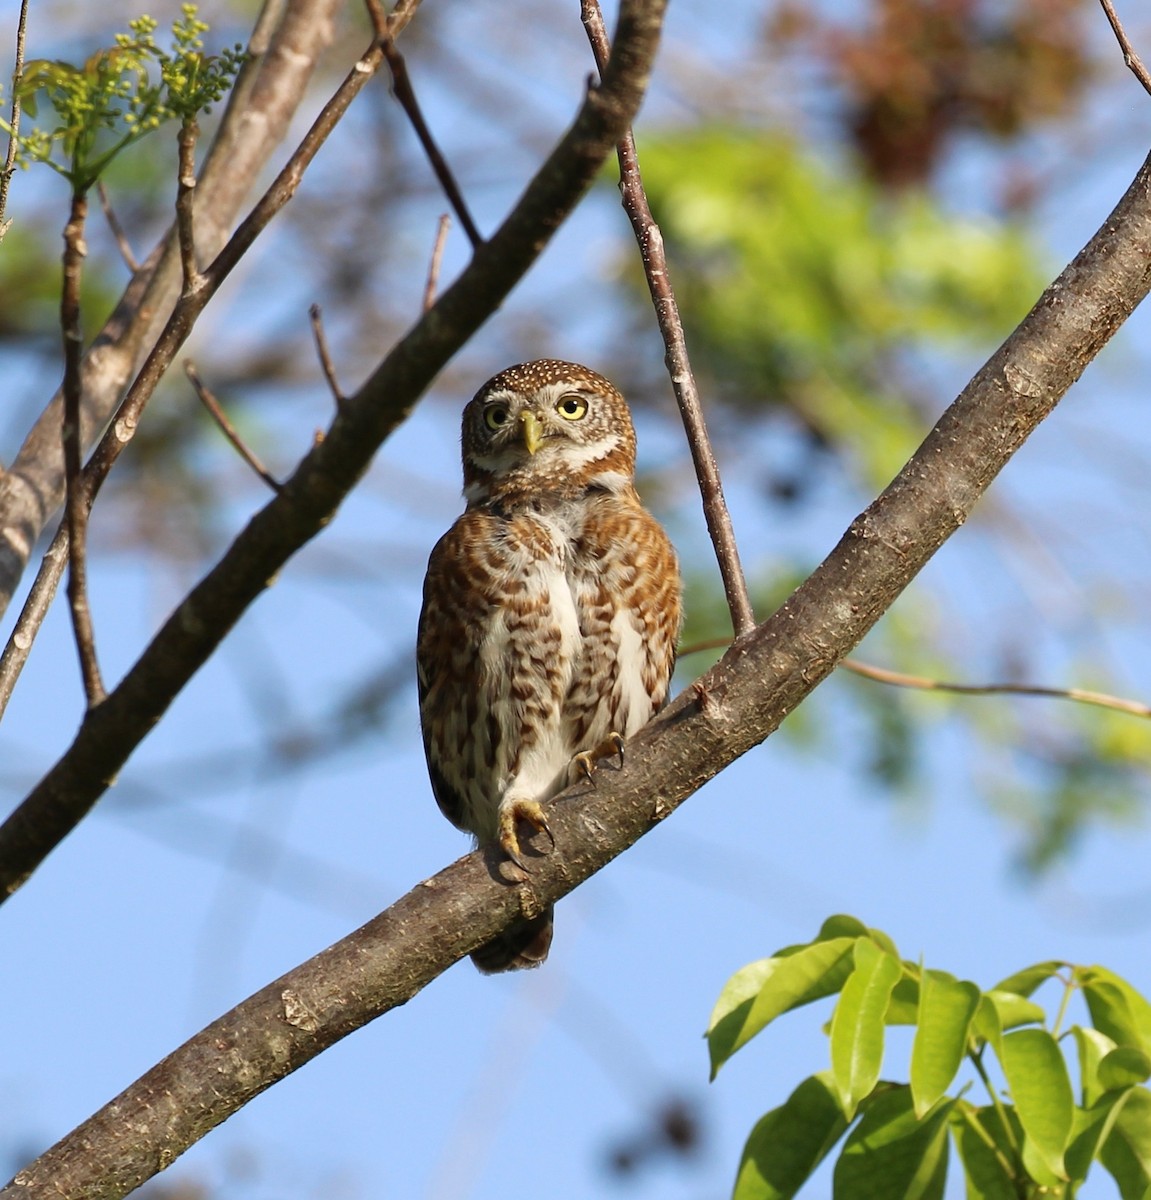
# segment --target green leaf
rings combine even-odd
[[[967,1185],[967,1200],[1018,1200],[1019,1193],[1016,1186],[1011,1147],[998,1113],[991,1105],[981,1108],[959,1099],[951,1113],[950,1125],[965,1173]]]
[[[837,938],[847,937],[854,938],[870,936],[872,931],[859,919],[849,914],[834,914],[826,919],[821,926],[819,933],[813,941],[827,941]]]
[[[1111,1131],[1099,1153],[1100,1160],[1118,1185],[1122,1200],[1146,1200],[1151,1183],[1151,1093],[1142,1087],[1133,1089],[1128,1093]]]
[[[1119,1046],[1134,1046],[1151,1055],[1151,1004],[1131,985],[1114,973],[1100,966],[1076,969],[1075,978],[1082,988],[1095,1027],[1108,1036]]]
[[[852,968],[852,938],[837,938],[796,948],[788,953],[751,964],[737,972],[725,986],[712,1013],[707,1033],[713,1079],[722,1065],[751,1038],[782,1013],[839,991]]]
[[[920,980],[909,974],[904,974],[894,988],[885,1018],[887,1025],[914,1025],[918,1022]]]
[[[921,1118],[936,1103],[953,1081],[967,1049],[969,1029],[981,999],[980,989],[973,983],[958,980],[943,971],[925,970],[920,981],[918,1023],[911,1054],[910,1083],[916,1117]]]
[[[1043,983],[1069,965],[1065,962],[1052,960],[1036,964],[1017,972],[996,984],[990,991],[1011,993],[1027,998]]]
[[[996,1010],[1001,1032],[1027,1024],[1042,1024],[1046,1018],[1046,1012],[1041,1006],[1018,994],[996,988],[984,994]]]
[[[972,1023],[971,1031],[978,1043],[990,1044],[999,1056],[1001,1051],[1003,1030],[998,1007],[994,1002],[990,994],[984,992]]]
[[[745,1146],[733,1194],[733,1200],[784,1200],[795,1195],[846,1130],[847,1125],[825,1074],[808,1077],[799,1085],[783,1105],[766,1114],[754,1127]]]
[[[830,1034],[833,1082],[845,1117],[851,1121],[860,1101],[871,1092],[879,1077],[883,1057],[885,1017],[892,991],[903,972],[902,964],[869,938],[858,938],[854,946],[854,969],[844,985],[832,1018]]]
[[[1041,1185],[1054,1186],[1066,1178],[1063,1156],[1070,1139],[1074,1116],[1074,1103],[1070,1079],[1057,1042],[1045,1029],[1021,1029],[1005,1035],[1002,1040],[1000,1059],[1016,1112],[1025,1132],[1024,1161],[1029,1171]]]
[[[1115,1042],[1106,1035],[1093,1028],[1076,1025],[1069,1030],[1077,1042],[1083,1108],[1091,1108],[1106,1089],[1099,1080],[1099,1064],[1105,1056],[1115,1049]]]
[[[1151,1075],[1151,1058],[1141,1050],[1130,1046],[1122,1046],[1114,1049],[1105,1055],[1099,1064],[1098,1071],[1099,1082],[1104,1091],[1121,1088],[1126,1088],[1146,1081]]]
[[[901,1086],[875,1096],[866,1107],[860,1120],[850,1134],[834,1171],[834,1195],[837,1200],[942,1200],[946,1180],[948,1117],[956,1101],[943,1100],[921,1120],[915,1118],[909,1087]]]
[[[1072,1138],[1065,1155],[1065,1162],[1072,1185],[1082,1182],[1099,1150],[1109,1137],[1116,1121],[1131,1094],[1129,1090],[1110,1092],[1089,1109],[1076,1108]]]

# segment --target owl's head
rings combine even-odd
[[[573,498],[591,489],[619,492],[632,486],[635,467],[635,434],[628,409],[620,392],[602,376],[578,364],[556,360],[539,360],[510,367],[488,381],[465,408],[462,427],[464,494],[469,504],[522,501],[545,495]]]

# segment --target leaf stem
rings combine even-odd
[[[982,1060],[984,1048],[977,1050],[968,1050],[968,1056],[986,1089],[1004,1130],[1004,1135],[1011,1147],[1015,1163],[1021,1165],[1021,1151],[1005,1107],[987,1072]],[[1018,1170],[1013,1167],[1009,1173],[1013,1179],[1018,1178]]]

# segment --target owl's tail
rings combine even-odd
[[[553,907],[549,907],[537,917],[516,921],[503,930],[499,936],[472,953],[472,961],[481,972],[487,974],[537,967],[546,960],[553,936]]]

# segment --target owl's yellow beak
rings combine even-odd
[[[543,434],[543,426],[538,416],[529,410],[520,413],[519,419],[522,425],[523,442],[530,455],[534,455],[542,442]]]

